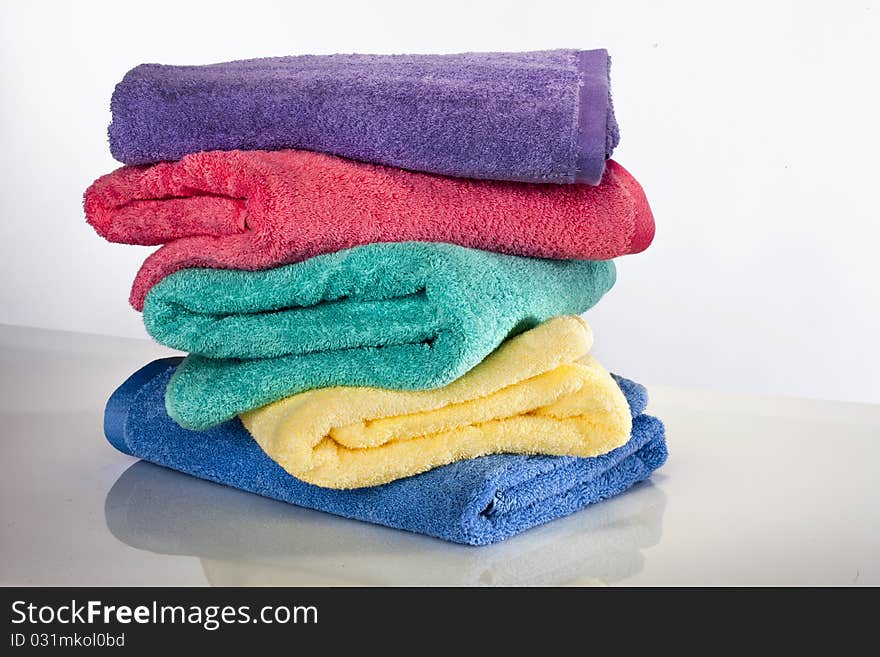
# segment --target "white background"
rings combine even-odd
[[[83,222],[81,194],[94,178],[115,168],[105,140],[113,85],[137,63],[196,64],[284,54],[351,52],[443,52],[607,47],[613,56],[612,85],[623,140],[615,155],[645,186],[658,224],[657,238],[647,253],[618,260],[619,284],[588,317],[597,336],[597,352],[609,368],[648,383],[742,390],[784,395],[880,402],[880,320],[877,261],[880,124],[880,5],[876,2],[740,2],[736,3],[642,2],[331,2],[120,2],[4,2],[0,11],[0,75],[2,79],[0,201],[0,323],[139,337],[145,335],[139,315],[126,304],[131,279],[150,249],[106,244]]]

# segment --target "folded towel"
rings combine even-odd
[[[186,428],[204,428],[285,397],[312,389],[339,385],[407,389],[435,388],[450,383],[478,364],[510,334],[526,330],[551,317],[564,314],[581,314],[597,302],[616,280],[612,261],[555,261],[508,256],[446,244],[410,243],[371,244],[264,271],[188,269],[172,274],[152,289],[145,302],[144,321],[148,332],[161,343],[192,354],[177,371],[167,391],[169,414]]]
[[[478,545],[492,543],[614,495],[649,477],[667,459],[663,425],[655,418],[642,414],[648,400],[644,389],[634,382],[616,378],[634,414],[632,438],[624,445],[600,457],[587,458],[514,455],[496,455],[461,461],[380,486],[351,490],[339,490],[317,487],[292,477],[262,451],[237,418],[204,432],[193,432],[179,426],[165,413],[164,392],[179,358],[156,360],[135,373],[109,398],[105,413],[105,433],[111,444],[128,454],[202,478],[288,502],[348,517],[425,534],[456,542]]]
[[[604,454],[628,441],[632,424],[628,403],[613,379],[588,353],[593,341],[590,329],[579,317],[568,316],[552,319],[506,342],[471,371],[445,387],[432,390],[404,391],[357,387],[330,387],[298,394],[242,415],[242,423],[266,453],[289,473],[306,482],[330,488],[355,488],[381,484],[457,461],[490,454],[515,453],[589,457]]]
[[[520,53],[472,53],[448,55],[342,55],[269,58],[200,66],[140,65],[128,72],[117,86],[111,102],[110,147],[115,158],[129,165],[176,159],[195,151],[301,148],[410,169],[465,177],[557,183],[599,182],[605,159],[619,142],[610,96],[609,59],[606,50],[556,50]]]
[[[303,151],[195,153],[176,163],[122,168],[96,181],[85,194],[86,219],[109,241],[143,245],[165,244],[145,261],[135,281],[130,300],[139,311],[150,288],[167,275],[185,267],[260,270],[367,243],[412,241],[445,242],[498,252],[535,257],[603,260],[646,249],[654,235],[653,217],[641,186],[620,166],[612,162],[600,187],[539,185],[456,179],[391,169]]]
[[[497,586],[606,584],[626,579],[643,570],[643,550],[660,541],[666,498],[663,488],[646,483],[591,508],[589,512],[575,514],[529,531],[514,540],[478,549],[441,542],[371,524],[334,517],[193,477],[144,461],[134,462],[108,491],[104,505],[106,524],[113,536],[128,546],[154,553],[199,557],[207,581],[215,586],[268,585],[278,586],[333,585],[482,585]]]

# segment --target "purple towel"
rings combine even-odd
[[[295,148],[326,152],[363,161],[452,176],[531,182],[598,184],[619,136],[610,98],[609,59],[606,50],[557,50],[521,53],[473,53],[446,55],[314,55],[248,60],[203,66],[140,65],[128,72],[116,88],[111,103],[113,118],[109,131],[111,152],[126,165],[178,159],[189,153],[210,150],[272,150]]]

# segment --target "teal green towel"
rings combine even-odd
[[[148,331],[160,343],[191,353],[173,375],[166,392],[167,413],[185,428],[206,429],[254,408],[309,389],[339,385],[421,390],[446,385],[471,369],[510,335],[530,328],[555,315],[582,313],[595,304],[616,280],[612,261],[559,261],[510,256],[445,244],[408,242],[371,244],[264,271],[185,269],[166,277],[147,294],[143,317]]]

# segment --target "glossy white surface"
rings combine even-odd
[[[0,326],[0,584],[68,585],[341,584],[570,584],[880,584],[880,406],[652,388],[651,411],[666,421],[671,458],[650,484],[492,547],[470,548],[290,506],[188,477],[121,455],[106,444],[101,429],[103,401],[132,370],[168,351],[144,341]],[[107,517],[119,536],[108,530]]]

